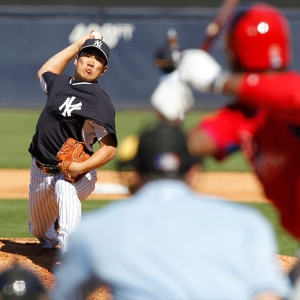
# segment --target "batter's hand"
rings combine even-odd
[[[205,51],[200,49],[192,49],[183,51],[181,60],[178,67],[179,77],[180,81],[190,84],[194,88],[202,92],[206,92],[211,90],[213,84],[220,74],[222,70],[221,66],[218,63],[212,56]]]
[[[179,121],[183,121],[185,115],[192,107],[194,103],[193,95],[189,87],[186,83],[179,81],[178,71],[174,71],[165,79],[160,83],[154,91],[152,95],[150,100],[152,105],[159,115],[163,116],[165,120],[173,122]]]

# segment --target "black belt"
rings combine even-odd
[[[35,162],[36,166],[40,169],[46,174],[55,174],[60,172],[60,169],[58,165],[55,165],[43,164],[37,160]]]

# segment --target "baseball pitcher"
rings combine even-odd
[[[29,193],[29,228],[31,233],[39,239],[44,248],[53,248],[59,244],[63,254],[67,249],[68,235],[74,230],[81,218],[81,202],[89,196],[94,189],[97,178],[95,169],[104,165],[114,158],[116,150],[117,142],[115,127],[115,111],[114,106],[106,92],[102,89],[97,80],[107,71],[110,50],[107,44],[102,40],[103,36],[98,32],[93,31],[88,34],[50,58],[40,69],[37,74],[41,86],[47,97],[47,101],[36,125],[36,130],[29,148],[32,159]],[[73,76],[61,75],[68,63],[74,59],[75,71]],[[74,155],[67,155],[66,149],[71,140],[73,147],[77,141],[80,147],[72,150]],[[100,149],[94,152],[92,147],[98,141]]]

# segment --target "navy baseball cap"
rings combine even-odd
[[[153,173],[171,177],[174,176],[183,175],[195,164],[200,163],[201,159],[198,157],[192,155],[188,149],[186,137],[184,132],[179,127],[171,125],[165,122],[160,122],[151,130],[143,133],[140,137],[137,153],[133,161],[136,169],[142,173]]]
[[[90,48],[94,48],[98,49],[105,58],[106,60],[106,64],[108,63],[110,50],[109,46],[103,41],[99,39],[87,39],[80,49],[80,53],[83,49]]]

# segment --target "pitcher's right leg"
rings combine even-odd
[[[51,248],[55,247],[58,243],[57,233],[56,232],[53,225],[55,220],[58,215],[58,209],[54,191],[55,181],[59,178],[60,174],[47,175],[35,165],[35,160],[33,159],[31,167],[30,179],[29,194],[29,203],[28,207],[29,219],[29,229],[32,235],[33,235],[39,239],[45,240],[41,242],[47,248]]]

